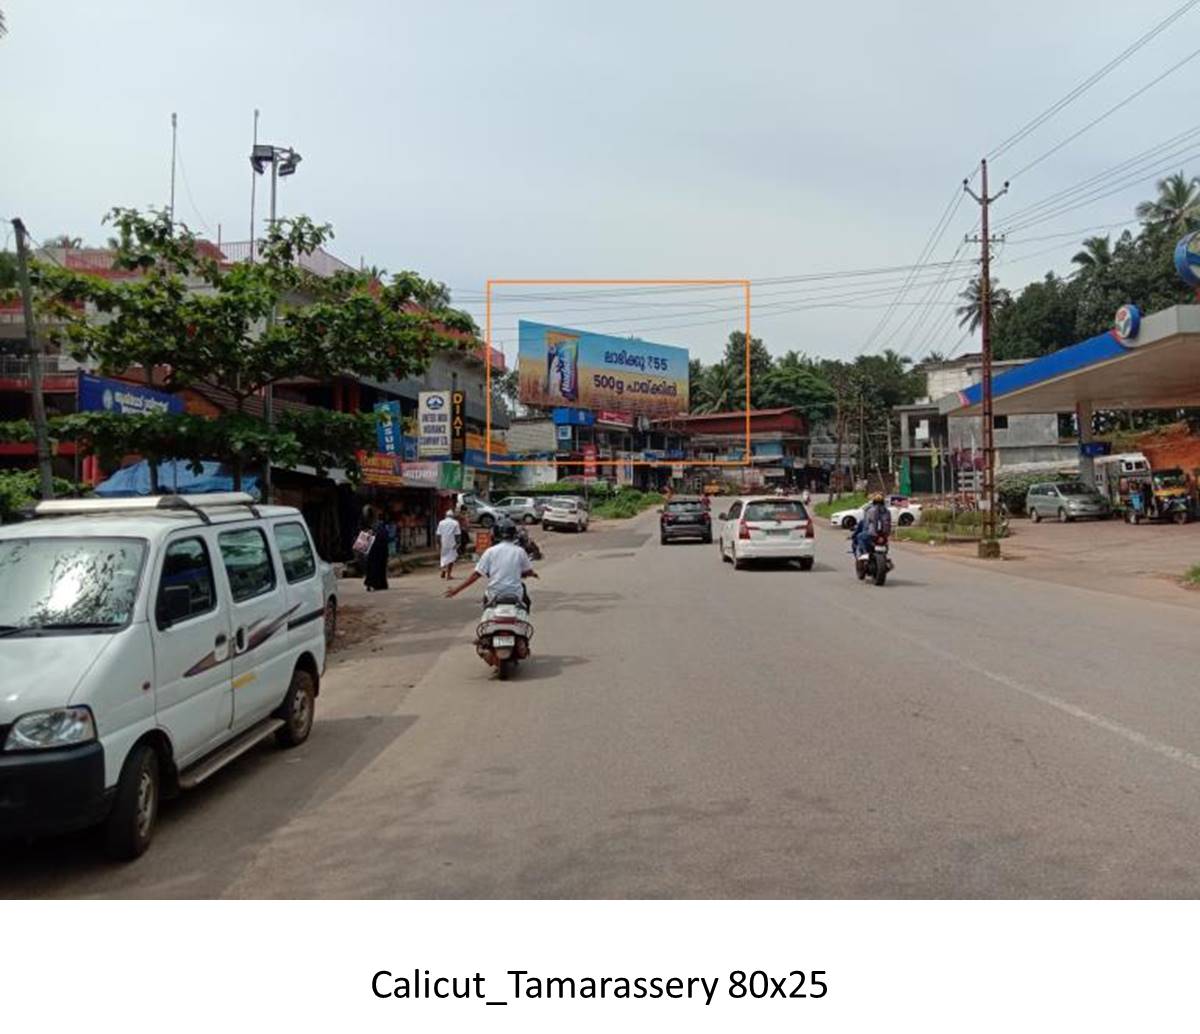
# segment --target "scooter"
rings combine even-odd
[[[889,555],[888,535],[878,534],[867,544],[865,553],[855,555],[855,569],[859,580],[871,579],[876,586],[884,586],[887,575],[895,566]]]
[[[489,666],[494,667],[500,680],[507,680],[516,670],[519,661],[528,658],[530,651],[529,645],[534,633],[525,599],[518,596],[503,596],[486,601],[481,619],[476,631],[476,651]]]

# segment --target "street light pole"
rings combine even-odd
[[[269,217],[269,228],[275,227],[278,162],[274,157],[271,163],[271,183]],[[273,429],[273,385],[269,382],[264,389],[263,409],[265,421],[269,432]],[[273,502],[272,466],[269,456],[264,468],[264,502],[269,504]],[[276,305],[273,301],[267,320],[267,332],[272,331],[276,318]]]

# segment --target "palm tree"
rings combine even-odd
[[[1101,271],[1111,264],[1113,257],[1109,235],[1095,236],[1083,240],[1083,248],[1073,256],[1072,261],[1080,267],[1079,273]]]
[[[692,411],[698,413],[710,413],[744,408],[744,396],[742,383],[737,373],[725,363],[719,363],[705,369],[698,384],[697,397],[693,402]]]
[[[982,321],[982,278],[978,276],[971,280],[967,288],[958,295],[967,303],[955,309],[959,318],[959,327],[968,326],[968,332],[973,334]],[[991,308],[995,310],[1011,302],[1011,294],[1005,289],[997,286],[995,278],[991,278],[989,290]]]
[[[1187,179],[1182,171],[1157,182],[1158,197],[1154,200],[1139,203],[1136,209],[1137,216],[1147,224],[1182,234],[1200,227],[1200,178]]]

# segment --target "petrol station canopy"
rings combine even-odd
[[[993,407],[995,415],[1071,412],[1081,405],[1095,410],[1200,408],[1200,305],[1180,305],[1152,314],[1124,326],[1127,337],[1115,329],[1034,360],[993,378]],[[974,416],[981,414],[982,386],[977,384],[937,401],[941,415]]]

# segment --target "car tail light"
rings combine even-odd
[[[739,532],[738,536],[740,540],[747,540],[751,539],[750,528],[744,519],[739,522]]]
[[[815,538],[814,524],[811,518],[805,523],[804,534],[804,538]]]

